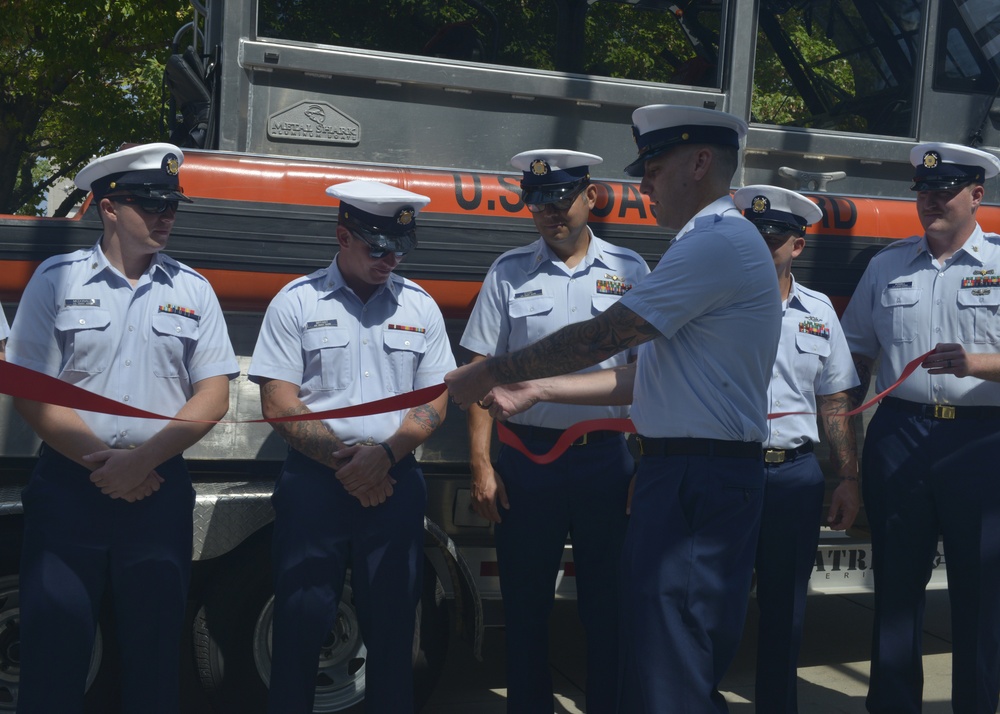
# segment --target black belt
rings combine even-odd
[[[523,441],[527,440],[547,442],[553,444],[557,442],[565,430],[512,423],[505,423],[506,427]],[[622,432],[611,430],[599,430],[583,434],[569,445],[574,446],[581,446],[616,437],[623,437]]]
[[[887,397],[882,400],[881,404],[894,410],[929,418],[944,420],[963,419],[1000,419],[1000,407],[992,406],[959,406],[935,404],[923,404],[891,397]]]
[[[800,456],[814,452],[814,445],[812,441],[808,441],[803,444],[793,449],[783,449],[767,448],[763,450],[763,459],[766,464],[779,464],[793,461]]]
[[[761,443],[722,440],[703,438],[654,438],[638,436],[641,456],[707,456],[756,459],[761,459]]]

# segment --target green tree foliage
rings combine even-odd
[[[117,148],[122,143],[163,139],[161,89],[163,68],[173,36],[189,17],[186,0],[0,0],[0,147],[0,213],[36,213],[49,187],[61,177],[72,177],[92,156]]]
[[[613,78],[723,89],[718,64],[720,36],[735,30],[723,26],[724,2],[664,2],[621,0],[259,0],[258,33],[263,37]],[[0,212],[35,212],[49,186],[61,177],[73,175],[89,158],[124,143],[164,139],[162,75],[172,37],[191,16],[186,0],[0,0]],[[921,4],[918,0],[872,0],[864,14],[854,0],[760,0],[760,18],[752,99],[752,120],[765,123],[873,133],[907,134]]]

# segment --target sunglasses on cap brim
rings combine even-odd
[[[759,220],[761,221],[752,221],[759,232],[766,237],[775,237],[786,236],[790,234],[801,237],[805,235],[805,228],[787,223]]]
[[[411,231],[398,235],[389,236],[384,234],[374,234],[355,229],[350,230],[352,234],[361,239],[369,248],[369,256],[374,259],[381,259],[393,253],[397,258],[401,258],[414,249],[417,245],[416,233]]]
[[[553,198],[551,194],[542,194],[540,198],[550,200],[544,200],[529,202],[525,200],[525,204],[528,210],[533,213],[540,213],[550,207],[558,211],[566,211],[572,207],[581,193],[586,189],[587,183],[578,187],[558,198]]]
[[[144,196],[124,195],[117,196],[107,196],[108,199],[119,203],[123,203],[137,206],[144,212],[148,214],[161,214],[169,210],[176,211],[179,205],[179,200],[172,198]]]

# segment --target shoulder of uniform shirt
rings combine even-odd
[[[166,254],[160,254],[161,264],[164,268],[178,273],[182,272],[206,283],[209,282],[206,277],[190,266],[177,260]]]
[[[45,272],[62,266],[87,260],[92,254],[94,248],[86,248],[68,253],[51,256],[42,261],[37,270],[40,274]]]
[[[501,264],[506,263],[521,257],[531,256],[535,254],[538,249],[539,242],[543,239],[539,238],[530,243],[507,250],[496,259],[491,267],[491,271]]]
[[[800,283],[796,282],[796,290],[803,295],[809,298],[820,302],[831,309],[834,309],[831,300],[826,294],[808,287]]]
[[[917,235],[902,239],[892,240],[878,251],[873,258],[877,257],[891,251],[914,245],[918,243],[922,240],[922,236]]]
[[[395,273],[390,274],[390,280],[397,285],[399,290],[413,291],[425,296],[429,299],[434,300],[427,291],[417,283],[409,279]]]
[[[278,292],[278,294],[288,293],[312,284],[325,278],[328,272],[326,268],[321,268],[309,274],[303,275],[293,279],[282,287]]]
[[[595,238],[599,243],[601,251],[609,253],[618,257],[630,259],[638,263],[645,264],[648,269],[648,264],[642,256],[632,249],[609,242],[595,235]]]

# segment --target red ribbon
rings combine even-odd
[[[584,421],[575,424],[565,431],[550,450],[542,455],[531,452],[515,434],[501,422],[497,422],[498,437],[502,443],[519,451],[534,463],[541,465],[552,463],[578,438],[585,433],[601,430],[615,430],[627,433],[637,433],[633,423],[630,419],[613,419],[608,418]],[[896,389],[905,379],[909,377],[934,350],[931,350],[908,363],[895,383],[857,408],[846,413],[848,417],[857,415],[879,402],[887,395]],[[815,415],[817,412],[780,412],[767,414],[768,420],[793,415]]]
[[[0,394],[86,411],[129,417],[202,423],[278,423],[364,416],[420,406],[433,400],[445,391],[447,385],[443,383],[403,394],[349,407],[282,417],[232,421],[220,421],[181,419],[135,408],[93,393],[58,379],[24,367],[0,360]],[[534,462],[543,465],[552,463],[577,439],[586,433],[601,430],[618,431],[635,434],[636,430],[631,419],[606,418],[579,422],[568,428],[549,451],[543,454],[532,453],[515,434],[501,422],[497,422],[498,436],[501,442],[518,450]],[[932,350],[908,363],[895,383],[846,415],[853,416],[866,410],[893,391],[920,366]],[[814,415],[816,412],[783,412],[768,414],[768,420],[793,415]]]
[[[220,421],[181,419],[135,408],[93,393],[58,379],[30,369],[4,361],[0,361],[0,393],[20,398],[92,412],[129,417],[202,423],[271,423],[303,421],[364,416],[420,406],[433,400],[445,391],[446,387],[443,383],[411,392],[358,405],[336,409],[281,417],[234,421]]]

